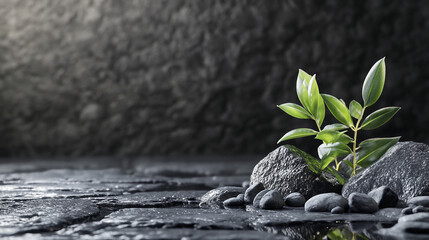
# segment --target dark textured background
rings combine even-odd
[[[402,135],[403,139],[429,143],[429,80],[429,3],[425,1],[301,1],[127,1],[45,0],[31,1],[0,0],[0,156],[48,156],[172,154],[264,154],[275,148],[277,139],[293,127],[314,125],[306,120],[293,120],[274,106],[287,101],[296,102],[295,84],[298,67],[317,74],[320,89],[349,101],[354,97],[361,102],[361,86],[367,72],[375,61],[386,55],[387,75],[384,93],[376,106],[369,109],[391,105],[401,106],[402,110],[388,125],[365,136],[391,136]],[[313,145],[302,141],[291,141],[299,147],[307,149]]]

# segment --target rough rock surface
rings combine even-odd
[[[336,180],[327,176],[316,173],[309,167],[306,161],[313,157],[295,147],[290,145],[285,145],[279,147],[270,153],[255,166],[250,179],[252,183],[262,182],[266,189],[277,190],[285,197],[292,192],[301,192],[307,199],[319,193],[334,192],[340,192],[342,187],[338,184],[336,184]]]
[[[394,191],[400,199],[408,200],[409,198],[422,195],[429,195],[429,145],[413,142],[399,142],[388,150],[377,162],[365,170],[352,177],[344,186],[342,192],[343,196],[347,197],[353,192],[367,193],[374,189],[385,185]]]
[[[43,231],[49,231],[53,229],[61,229],[63,225],[71,224],[76,221],[87,219],[100,213],[97,205],[88,200],[76,199],[44,199],[42,200],[32,200],[23,202],[11,201],[4,201],[1,203],[0,216],[1,228],[0,236],[4,236],[20,234],[28,232]]]
[[[119,1],[115,0],[93,1],[12,0],[0,2],[0,76],[1,80],[0,111],[0,154],[5,155],[66,155],[89,154],[108,155],[182,153],[267,153],[283,132],[303,125],[301,120],[286,119],[282,112],[274,110],[274,105],[295,99],[295,81],[298,67],[320,75],[320,88],[325,92],[339,93],[341,98],[350,99],[360,96],[362,82],[372,63],[386,55],[388,78],[379,106],[399,105],[406,110],[376,134],[383,136],[397,135],[429,143],[429,111],[425,84],[420,79],[429,79],[429,70],[421,66],[429,65],[427,38],[425,24],[409,24],[426,22],[429,7],[425,1],[403,1],[395,0],[379,2],[355,0],[351,1],[198,1]],[[297,140],[299,146],[307,146],[307,139]]]

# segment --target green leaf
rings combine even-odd
[[[325,116],[325,105],[322,97],[319,93],[318,99],[319,98],[318,102],[318,106],[316,115],[316,119],[318,126],[321,126],[324,120]]]
[[[328,167],[331,162],[335,160],[335,157],[328,156],[321,159],[321,170],[323,170],[327,167]]]
[[[344,185],[346,181],[346,179],[342,176],[335,170],[328,166],[329,167],[326,167],[325,171],[333,175],[341,185]]]
[[[385,75],[386,71],[385,66],[385,58],[382,58],[374,64],[368,73],[365,79],[362,90],[362,95],[364,102],[364,106],[367,107],[373,105],[379,98],[383,90],[385,79]]]
[[[353,126],[353,122],[350,115],[349,111],[346,105],[335,97],[331,95],[327,94],[322,94],[322,96],[324,100],[326,105],[332,114],[337,120],[346,125],[350,127]]]
[[[308,91],[308,87],[310,83],[312,76],[300,69],[299,68],[299,72],[297,78],[296,88],[298,97],[301,103],[304,107],[306,109],[309,111],[310,110],[309,105]]]
[[[359,147],[359,151],[357,154],[357,164],[360,166],[365,168],[371,165],[377,161],[388,149],[399,141],[400,137],[393,137],[391,138],[378,138],[368,139],[360,143]]]
[[[342,124],[336,123],[338,124],[333,124],[327,125],[322,129],[324,130],[343,130],[348,128],[348,126]]]
[[[352,163],[348,160],[343,160],[342,162],[346,163],[349,167],[353,168],[353,163]]]
[[[317,131],[307,128],[298,128],[300,129],[295,129],[288,132],[280,139],[277,143],[287,140],[298,138],[315,135],[317,134]]]
[[[310,112],[314,115],[315,117],[318,109],[318,105],[319,95],[320,95],[316,79],[316,75],[313,75],[311,79],[310,80],[308,88],[308,96]]]
[[[321,144],[318,148],[318,154],[320,159],[322,159],[328,157],[340,157],[347,156],[352,150],[346,144],[339,142],[334,142],[336,143]]]
[[[279,108],[288,114],[296,118],[303,119],[309,119],[311,118],[310,113],[302,107],[296,104],[292,103],[283,103],[285,104],[278,105]]]
[[[347,144],[351,142],[352,140],[353,139],[344,133],[346,132],[341,132],[333,130],[323,130],[317,134],[315,138],[316,139],[322,140],[324,143],[328,143],[341,142]]]
[[[400,107],[387,107],[376,111],[371,114],[365,118],[365,119],[362,123],[361,128],[365,130],[371,130],[377,128],[381,126],[390,120],[400,109]]]
[[[362,107],[357,101],[353,100],[352,100],[349,105],[349,111],[352,117],[356,118],[354,119],[359,119],[361,117],[362,113]]]

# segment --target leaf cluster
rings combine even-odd
[[[400,109],[399,107],[386,107],[375,111],[364,117],[366,109],[376,103],[381,95],[384,86],[386,70],[384,58],[376,62],[369,71],[363,83],[362,92],[363,106],[357,100],[352,100],[347,107],[344,100],[340,99],[328,94],[321,94],[316,80],[316,75],[311,75],[300,69],[298,73],[296,85],[296,91],[301,105],[293,103],[285,103],[277,106],[283,111],[293,117],[300,119],[311,119],[316,123],[317,129],[305,128],[300,128],[289,131],[277,142],[279,143],[288,140],[311,136],[323,142],[318,148],[318,153],[320,160],[318,164],[321,171],[327,171],[335,175],[340,183],[344,183],[349,176],[341,176],[338,172],[341,163],[345,162],[352,170],[351,176],[358,172],[358,168],[363,169],[369,166],[375,162],[392,146],[398,142],[400,137],[382,138],[374,138],[363,141],[358,145],[357,142],[357,134],[359,130],[371,130],[380,127],[389,121]],[[338,122],[322,127],[325,117],[325,105]],[[346,160],[338,161],[339,158],[343,158],[351,153],[354,156],[352,162]],[[352,137],[347,134],[350,129],[353,134]],[[331,166],[334,161],[335,165]]]

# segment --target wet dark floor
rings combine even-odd
[[[243,181],[248,181],[253,167],[260,158],[259,156],[226,157],[167,157],[128,159],[99,158],[95,159],[73,159],[27,160],[23,159],[3,160],[0,170],[0,236],[9,239],[391,239],[385,235],[378,234],[379,230],[391,227],[397,220],[401,209],[387,209],[375,214],[349,214],[335,215],[328,213],[305,213],[302,208],[285,209],[278,211],[261,210],[250,207],[239,209],[224,209],[202,208],[198,206],[200,197],[209,190],[221,186],[241,186]]]

